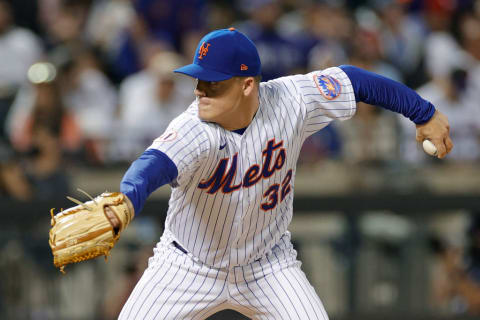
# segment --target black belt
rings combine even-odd
[[[173,241],[172,244],[178,249],[184,253],[187,254],[188,252],[181,246],[175,241]]]

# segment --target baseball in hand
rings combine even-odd
[[[429,140],[424,140],[423,143],[423,148],[426,153],[432,156],[437,156],[437,149],[433,143]]]

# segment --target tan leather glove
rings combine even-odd
[[[67,198],[79,204],[76,206],[62,211],[54,216],[52,208],[51,213],[51,228],[49,234],[49,243],[51,247],[54,258],[54,264],[63,274],[65,265],[90,259],[103,255],[107,258],[110,251],[118,240],[122,231],[126,228],[134,216],[134,209],[128,197],[121,193],[117,192],[105,192],[84,204],[79,201],[69,197]]]

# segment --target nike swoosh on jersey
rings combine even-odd
[[[219,150],[221,150],[225,148],[226,144],[225,142],[223,145],[220,145]]]

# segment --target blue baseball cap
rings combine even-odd
[[[251,40],[246,36],[233,28],[222,29],[211,32],[202,38],[199,43],[195,52],[193,63],[174,70],[174,72],[180,73],[205,81],[221,81],[229,79],[235,76],[256,76],[260,74],[261,70],[261,64],[257,49]]]

